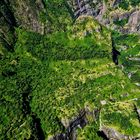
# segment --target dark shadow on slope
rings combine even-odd
[[[41,124],[40,120],[35,113],[32,113],[31,118],[32,116],[33,121],[32,119],[33,123],[32,121],[33,125],[32,123],[32,134],[29,140],[36,140],[34,139],[39,140],[45,140],[45,136],[41,126]]]
[[[140,124],[140,114],[139,114],[137,106],[134,104],[134,110],[137,114],[137,118],[138,118]]]
[[[22,94],[22,99],[23,103],[22,101],[22,107],[24,116],[25,118],[27,114],[28,116],[31,112],[30,102],[31,98],[29,94],[30,94],[32,90],[31,87],[28,87]]]
[[[9,0],[0,0],[0,22],[1,20],[0,25],[1,30],[0,33],[0,42],[4,48],[5,48],[9,51],[12,52],[14,51],[14,47],[13,47],[16,42],[15,27],[17,27],[17,23],[15,18],[14,15],[13,11],[11,9]]]
[[[7,22],[12,28],[17,27],[17,25],[16,20],[12,11],[10,8],[10,4],[9,0],[4,1],[6,0],[1,0],[0,3],[1,8],[2,7],[0,11],[0,12],[3,16]]]
[[[122,54],[115,48],[115,42],[113,36],[113,32],[111,36],[112,46],[112,59],[116,66],[117,64],[118,66],[119,61],[118,63],[118,56]]]
[[[34,49],[30,47],[31,48],[27,48],[27,51],[33,55],[34,57],[38,57],[36,58],[43,60],[41,61],[52,60],[56,61],[61,60],[59,61],[63,60],[74,61],[84,59],[101,58],[106,58],[104,57],[111,59],[111,49],[110,52],[107,50],[98,50],[98,46],[96,46],[96,48],[92,47],[86,48],[81,46],[73,48],[69,47],[65,47],[61,46],[62,47],[58,47],[54,48],[56,47],[50,48],[48,47],[44,48],[43,46],[42,50],[44,51],[39,52]],[[97,49],[97,52],[96,50]]]
[[[3,71],[2,74],[4,77],[10,77],[16,75],[16,72],[11,70],[5,70],[7,71]]]
[[[103,138],[103,140],[109,140],[109,137],[108,139],[106,135],[105,135],[103,131],[99,131],[97,132],[98,136]]]
[[[24,90],[25,87],[25,91],[22,94],[22,106],[23,116],[26,117],[31,116],[32,120],[31,125],[30,123],[31,127],[31,135],[29,140],[45,140],[45,136],[43,131],[41,127],[41,125],[40,118],[38,118],[36,113],[32,112],[30,104],[30,102],[32,98],[30,94],[32,93],[32,88],[30,84],[31,84],[31,79],[30,81],[28,77],[28,81],[27,78],[21,85]]]
[[[113,47],[112,50],[112,59],[116,66],[117,64],[118,66],[118,55],[121,55],[120,52],[115,49],[115,47]]]

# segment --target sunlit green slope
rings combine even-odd
[[[2,62],[3,66],[1,71],[6,74],[9,72],[16,72],[11,76],[2,76],[1,89],[2,92],[1,97],[1,136],[0,134],[1,139],[7,138],[12,139],[29,139],[33,132],[32,127],[32,118],[30,113],[25,118],[22,109],[22,95],[27,93],[28,91],[31,98],[30,104],[32,112],[35,112],[41,121],[41,126],[44,132],[46,139],[53,136],[58,133],[64,132],[63,125],[67,125],[73,118],[78,115],[79,111],[84,108],[87,108],[91,111],[97,108],[102,108],[101,113],[101,117],[96,120],[90,116],[88,117],[89,123],[86,127],[78,130],[78,139],[101,139],[97,134],[97,132],[103,124],[104,125],[116,129],[123,134],[128,134],[131,136],[137,136],[138,134],[139,123],[133,105],[129,105],[127,101],[135,98],[139,98],[140,94],[140,90],[127,76],[120,67],[115,65],[112,61],[111,52],[112,48],[110,31],[96,22],[90,17],[80,17],[74,25],[69,27],[66,32],[56,32],[47,36],[41,36],[37,34],[26,32],[22,30],[17,30],[18,38],[15,48],[15,53],[4,57]],[[120,64],[126,64],[125,70],[130,69],[129,65],[127,65],[125,59],[129,52],[131,52],[132,48],[128,48],[128,51],[122,50],[120,60]],[[117,38],[116,45],[121,45],[123,41],[124,44],[126,40],[121,40],[121,38]],[[127,123],[127,120],[132,116],[128,114],[133,111],[131,122]],[[126,129],[125,123],[121,124],[124,119],[130,129]],[[119,114],[116,113],[119,111],[118,104],[123,106]],[[133,47],[134,51],[130,54],[138,53],[137,49]],[[125,116],[120,116],[124,111],[128,112]],[[103,106],[101,105],[103,100],[107,105]],[[118,120],[118,114],[121,120]]]

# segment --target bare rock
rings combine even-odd
[[[136,10],[138,11],[135,11],[130,15],[129,19],[128,24],[130,28],[131,33],[132,32],[136,32],[138,28],[140,25],[140,10]]]
[[[132,138],[128,136],[126,136],[120,133],[114,129],[113,128],[109,128],[105,126],[102,126],[101,130],[104,135],[110,140],[112,139],[113,140],[132,140]]]
[[[68,0],[68,4],[70,8],[73,11],[75,19],[76,19],[82,15],[85,15],[92,16],[102,24],[106,26],[107,27],[117,30],[123,33],[140,33],[140,12],[139,8],[133,7],[132,10],[128,10],[122,11],[116,10],[119,5],[122,1],[122,0],[103,1],[99,0],[92,0],[94,1],[88,0]],[[121,26],[123,25],[117,26],[115,23],[114,25],[114,21],[120,21],[122,20],[126,20],[126,21],[125,25]],[[111,11],[110,9],[111,7]]]
[[[56,135],[52,138],[49,140],[76,140],[77,136],[77,132],[76,130],[78,127],[83,128],[88,122],[87,123],[86,113],[88,113],[84,110],[86,109],[82,110],[78,113],[80,114],[74,119],[70,121],[72,122],[70,122],[68,128],[67,126],[66,131],[65,133],[61,133]],[[65,125],[64,121],[63,124]]]
[[[140,109],[138,108],[137,107],[137,112],[140,118]]]
[[[13,12],[14,10],[14,15],[19,26],[23,26],[22,27],[29,30],[30,31],[38,32],[39,33],[43,34],[44,32],[44,27],[43,22],[42,24],[39,18],[39,16],[40,12],[44,10],[45,9],[43,3],[41,1],[37,0],[36,0],[33,2],[29,0],[10,0],[10,4],[12,8]]]
[[[9,51],[13,51],[14,48],[13,47],[14,44],[16,39],[14,38],[16,38],[14,33],[14,29],[16,26],[16,21],[12,12],[11,11],[11,10],[8,4],[10,4],[4,0],[1,0],[0,3],[0,48],[5,48]],[[0,55],[1,55],[4,53],[0,51]]]
[[[65,128],[69,128],[68,127],[70,123],[70,121],[68,119],[64,118],[63,119],[62,117],[61,122]]]

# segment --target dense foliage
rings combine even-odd
[[[87,116],[89,123],[82,129],[77,130],[78,134],[77,139],[101,140],[102,138],[97,135],[97,131],[100,129],[100,125],[104,125],[115,128],[124,135],[137,136],[139,133],[139,124],[138,117],[134,108],[134,104],[140,108],[140,88],[135,84],[140,82],[139,63],[136,59],[130,59],[132,58],[140,58],[140,36],[135,34],[126,35],[116,32],[112,32],[89,16],[79,18],[74,24],[72,22],[65,6],[64,1],[60,0],[46,1],[48,14],[40,13],[41,20],[47,17],[48,32],[46,35],[42,35],[24,30],[16,27],[17,41],[14,47],[14,52],[8,52],[2,56],[0,63],[1,67],[0,71],[1,75],[0,92],[0,139],[16,139],[20,140],[33,138],[38,140],[37,133],[34,126],[34,116],[40,119],[41,124],[40,125],[44,133],[45,138],[47,139],[59,133],[67,131],[64,125],[78,115],[79,111],[84,108],[88,108],[92,112],[94,109],[101,108],[101,114],[96,121],[93,117]],[[116,47],[121,53],[118,66],[115,65],[112,60],[112,46],[111,33]],[[129,79],[127,75],[132,72],[132,79]],[[106,101],[106,106],[101,105],[101,101]],[[125,21],[116,24],[124,25]],[[29,105],[28,107],[24,104],[26,101]],[[137,100],[132,101],[135,97]],[[122,64],[124,68],[121,68]]]

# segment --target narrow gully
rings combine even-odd
[[[27,117],[29,114],[32,118],[31,127],[32,133],[29,139],[30,140],[45,140],[45,136],[43,131],[41,127],[41,123],[40,118],[38,118],[36,113],[34,111],[33,113],[30,106],[30,102],[32,98],[30,94],[32,91],[32,89],[30,85],[29,84],[27,88],[22,94],[22,109],[24,117]]]

